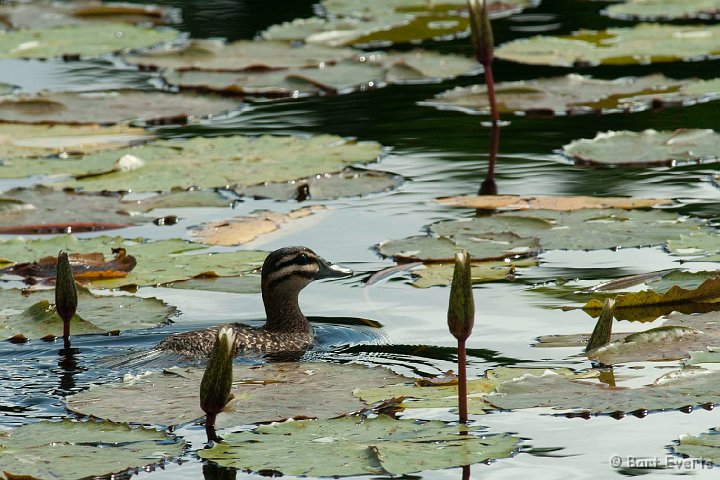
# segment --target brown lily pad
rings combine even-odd
[[[673,200],[656,198],[644,199],[629,197],[606,197],[572,196],[565,197],[537,195],[533,196],[501,195],[467,195],[461,196],[440,198],[436,200],[439,204],[455,207],[491,210],[518,210],[539,209],[559,211],[569,211],[590,208],[616,208],[627,209],[650,208],[661,205],[673,205]]]
[[[114,258],[107,260],[103,253],[96,252],[92,253],[70,253],[68,257],[74,277],[79,283],[106,279],[125,278],[136,265],[136,258],[128,254],[124,248],[113,249]],[[0,273],[11,274],[34,279],[55,279],[57,267],[57,256],[48,256],[33,262],[18,263],[9,268],[0,270]]]
[[[228,220],[211,222],[192,229],[190,234],[204,244],[229,246],[247,243],[265,234],[275,231],[288,222],[303,218],[325,209],[321,206],[312,206],[298,209],[283,214],[267,211],[255,213],[249,216],[235,218]]]
[[[134,120],[140,120],[150,123],[185,123],[191,117],[204,117],[237,108],[238,104],[236,100],[216,96],[185,93],[174,94],[157,91],[146,91],[122,90],[120,91],[80,93],[43,93],[35,95],[23,95],[0,100],[0,121],[25,123],[78,124],[114,124]]]

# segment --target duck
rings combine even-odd
[[[261,292],[267,321],[263,326],[255,327],[239,323],[229,324],[235,333],[234,356],[289,354],[307,351],[314,343],[314,335],[312,327],[300,308],[298,298],[301,291],[314,280],[347,277],[353,274],[351,269],[330,263],[308,248],[301,246],[290,246],[273,251],[265,258],[261,271]],[[154,350],[189,357],[207,357],[211,352],[220,326],[174,334],[161,341]]]

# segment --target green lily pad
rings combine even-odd
[[[190,93],[166,93],[158,91],[120,90],[121,91],[76,93],[68,92],[51,92],[0,99],[0,120],[6,122],[34,123],[103,124],[113,124],[135,120],[140,120],[150,123],[184,123],[191,117],[206,117],[236,108],[239,104],[236,100],[210,95],[198,95]],[[78,135],[60,128],[59,136],[68,137],[62,141],[77,142],[72,136]]]
[[[145,329],[154,327],[167,322],[176,310],[155,298],[143,298],[132,296],[96,296],[84,289],[78,289],[79,312],[71,321],[71,335],[95,334],[134,329]],[[63,336],[63,322],[56,312],[54,305],[54,290],[47,290],[34,293],[29,297],[23,294],[18,289],[0,289],[0,297],[2,301],[2,310],[0,310],[0,338],[5,339],[21,334],[28,339],[36,339]]]
[[[30,189],[16,189],[6,192],[0,196],[0,232],[7,233],[8,227],[18,228],[24,226],[30,226],[37,227],[39,233],[45,233],[44,226],[49,228],[47,233],[58,233],[54,230],[64,231],[62,226],[83,223],[88,224],[87,228],[92,231],[123,227],[141,222],[148,219],[137,216],[131,217],[125,212],[119,198],[114,196],[79,194],[71,192],[56,190],[45,187],[37,187]],[[3,208],[2,204],[9,204],[17,208]]]
[[[259,274],[246,274],[239,277],[200,277],[187,280],[169,283],[164,285],[165,287],[172,288],[190,290],[215,291],[220,292],[244,294],[256,294],[261,293],[261,279]]]
[[[686,235],[681,235],[680,239],[668,241],[667,248],[672,255],[703,255],[695,260],[700,261],[720,261],[717,256],[720,256],[720,235],[716,232],[704,232],[696,232]]]
[[[545,116],[626,112],[635,112],[666,105],[682,105],[717,99],[720,95],[720,80],[673,80],[658,74],[639,77],[626,77],[609,80],[596,79],[575,74],[569,74],[565,76],[496,83],[495,88],[499,112],[523,115],[541,115]],[[486,85],[473,85],[465,87],[458,87],[441,93],[422,103],[435,107],[475,113],[490,114]]]
[[[193,278],[199,276],[240,276],[251,272],[260,267],[267,253],[256,251],[243,251],[216,253],[209,254],[204,251],[207,246],[178,239],[149,242],[142,239],[129,240],[118,237],[103,236],[79,239],[71,235],[64,235],[48,239],[39,239],[27,240],[20,238],[0,243],[0,250],[8,263],[30,262],[46,256],[57,255],[59,249],[74,253],[84,253],[99,252],[109,255],[112,248],[123,248],[136,259],[138,265],[125,277],[119,278],[91,280],[90,285],[97,288],[114,288],[126,286],[158,285]]]
[[[355,385],[384,385],[401,381],[405,378],[379,367],[373,368],[350,364],[308,363],[288,363],[274,362],[256,366],[233,366],[233,390],[234,398],[216,420],[219,428],[232,427],[259,422],[277,421],[296,417],[331,418],[347,412],[364,408],[365,404],[353,397],[351,392]],[[117,422],[128,422],[165,425],[179,425],[199,418],[204,415],[197,400],[200,383],[204,370],[195,368],[183,369],[173,368],[160,373],[153,373],[124,383],[93,386],[88,390],[66,398],[69,410]]]
[[[720,134],[710,129],[681,129],[673,131],[646,130],[641,132],[621,131],[599,132],[594,139],[584,139],[576,140],[564,146],[563,150],[565,154],[580,163],[595,165],[647,166],[658,165],[672,165],[676,162],[705,162],[717,160],[720,150]]]
[[[230,207],[233,201],[216,190],[203,190],[191,189],[185,190],[177,189],[168,193],[156,195],[151,197],[139,199],[123,199],[123,204],[125,208],[131,211],[140,211],[145,212],[157,209],[190,208],[206,207],[225,208]]]
[[[192,187],[207,188],[257,184],[263,182],[282,182],[306,177],[310,175],[337,171],[348,165],[374,162],[382,152],[380,146],[373,142],[355,142],[331,135],[318,135],[311,137],[280,136],[264,135],[259,137],[238,136],[205,138],[199,137],[181,141],[159,141],[152,144],[109,152],[88,155],[79,160],[59,162],[52,171],[69,173],[78,175],[75,179],[54,185],[92,191],[114,191],[121,189],[136,192],[168,191],[176,187],[187,188]],[[138,168],[123,171],[117,168],[117,163],[126,154],[140,159]],[[34,162],[35,167],[49,167],[48,162]]]
[[[670,446],[677,453],[692,459],[702,459],[711,462],[716,465],[720,465],[720,436],[718,428],[714,428],[710,433],[703,433],[697,436],[685,435],[681,435],[678,440],[678,444]],[[709,465],[703,464],[701,468],[709,468]]]
[[[715,18],[720,14],[720,1],[716,0],[628,0],[624,2],[611,5],[601,12],[612,18],[627,20],[666,20],[700,18],[702,19]]]
[[[430,2],[414,0],[395,0],[384,2],[366,2],[339,0],[329,0],[321,3],[321,7],[327,16],[298,19],[268,28],[262,35],[266,40],[301,41],[312,44],[322,44],[334,47],[352,45],[411,43],[422,40],[439,39],[466,34],[469,29],[468,17],[462,14],[468,9],[466,3],[460,0],[444,0],[440,2]],[[510,15],[535,4],[535,2],[526,0],[513,0],[511,1],[490,1],[487,6],[489,14],[494,18]]]
[[[394,420],[384,414],[370,420],[348,417],[322,421],[302,421],[260,426],[255,431],[235,433],[226,436],[225,441],[212,448],[198,451],[200,457],[217,463],[222,466],[254,471],[277,471],[287,475],[314,476],[342,476],[366,474],[402,475],[418,471],[439,469],[471,464],[511,456],[518,448],[519,438],[504,434],[496,435],[479,435],[480,427],[449,425],[439,421],[420,423],[404,420]]]
[[[74,25],[83,25],[89,22],[121,22],[135,24],[145,23],[162,24],[173,20],[179,15],[176,10],[156,5],[142,5],[123,3],[105,3],[93,0],[83,0],[63,3],[44,0],[32,0],[0,5],[0,17],[7,26],[14,29],[44,29]]]
[[[474,254],[472,249],[480,246],[496,248],[491,254],[498,257],[521,253],[528,254],[539,247],[545,249],[591,250],[622,247],[633,247],[663,244],[670,239],[679,239],[681,234],[700,231],[702,224],[696,220],[682,218],[668,212],[653,210],[648,211],[611,209],[584,209],[568,212],[544,210],[532,210],[501,213],[469,219],[442,221],[429,226],[430,235],[386,242],[380,245],[380,253],[404,260],[421,259],[428,261],[453,260],[455,249],[466,248],[475,259],[480,260],[487,250],[481,250]],[[520,248],[516,251],[511,250],[516,246]]]
[[[552,65],[570,67],[577,65],[596,65],[600,64],[619,65],[701,60],[707,58],[713,58],[720,54],[720,25],[680,25],[640,24],[630,28],[610,28],[604,31],[582,30],[566,36],[536,36],[512,41],[495,50],[496,57],[505,60],[538,65]]]
[[[0,435],[0,462],[3,466],[0,478],[7,480],[23,478],[65,480],[118,474],[129,469],[149,467],[180,456],[185,445],[174,440],[163,432],[138,428],[133,429],[123,425],[90,421],[82,422],[64,420],[60,422],[44,421],[26,425]]]
[[[107,149],[117,148],[131,144],[143,142],[155,138],[153,134],[140,128],[133,128],[126,125],[119,125],[108,127],[103,127],[96,125],[42,125],[2,123],[0,127],[0,157],[6,161],[20,161],[20,158],[67,154],[87,153]]]
[[[685,365],[695,365],[705,363],[720,363],[720,351],[716,350],[711,351],[701,351],[691,352],[689,358],[682,363]]]
[[[321,66],[330,66],[342,60],[356,56],[357,50],[332,48],[319,45],[305,45],[297,46],[284,42],[241,40],[230,43],[212,39],[193,39],[179,48],[154,50],[141,54],[125,55],[124,59],[127,63],[148,67],[181,70],[227,71],[262,70],[294,68],[317,68]]]
[[[169,28],[157,29],[135,26],[122,23],[100,22],[78,25],[70,25],[47,29],[28,29],[6,32],[0,37],[0,58],[49,58],[65,56],[79,56],[85,58],[99,57],[120,51],[145,48],[175,40],[178,36],[178,31]]]
[[[503,261],[497,262],[483,262],[473,264],[471,268],[471,276],[473,284],[491,281],[513,280],[516,268],[537,265],[536,259],[517,259],[510,262]],[[430,264],[422,269],[416,269],[412,271],[413,276],[417,277],[413,283],[414,286],[420,288],[426,288],[434,286],[449,286],[453,278],[454,264]]]
[[[200,70],[169,71],[164,73],[166,81],[185,89],[189,88],[228,93],[240,93],[248,95],[281,97],[285,96],[314,95],[322,93],[340,94],[360,90],[372,89],[394,83],[413,82],[431,82],[470,73],[478,68],[474,60],[464,57],[419,50],[414,50],[409,52],[395,53],[374,52],[365,54],[357,53],[353,56],[340,61],[323,64],[322,68],[294,68],[279,70],[262,69],[239,72],[217,71],[207,72]]]

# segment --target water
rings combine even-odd
[[[292,244],[307,245],[332,262],[349,266],[359,273],[354,278],[313,283],[301,295],[301,306],[308,316],[325,317],[330,323],[316,323],[323,345],[313,355],[328,361],[380,364],[404,375],[434,375],[455,367],[454,341],[445,327],[448,288],[415,289],[407,284],[405,274],[366,288],[363,282],[370,273],[394,264],[378,256],[372,247],[385,240],[420,234],[434,221],[473,216],[473,211],[443,207],[432,201],[435,197],[475,193],[484,177],[490,132],[480,124],[486,118],[417,105],[443,89],[480,82],[479,77],[463,77],[438,84],[393,86],[378,90],[335,97],[249,102],[235,112],[196,125],[159,128],[157,134],[167,137],[202,135],[330,133],[383,143],[388,149],[379,164],[369,166],[403,175],[407,180],[394,192],[321,202],[328,209],[313,220],[310,228],[289,227],[259,238],[242,248],[270,250]],[[596,131],[628,129],[720,128],[716,102],[687,107],[637,113],[539,119],[506,116],[510,123],[502,128],[496,180],[500,193],[562,195],[628,195],[679,199],[678,212],[720,221],[720,191],[708,179],[718,171],[717,162],[642,169],[597,169],[575,166],[558,152],[561,146],[576,138],[594,136]],[[560,312],[566,301],[541,293],[538,287],[561,279],[580,279],[591,282],[679,266],[660,247],[611,251],[542,253],[539,266],[522,270],[515,282],[481,284],[474,289],[477,312],[475,334],[468,340],[470,376],[497,366],[588,368],[589,364],[576,348],[539,349],[531,346],[539,335],[590,332],[595,321],[581,311]],[[142,287],[137,295],[161,298],[181,310],[173,324],[150,330],[126,332],[119,336],[85,336],[73,338],[75,364],[62,363],[58,343],[0,344],[0,429],[66,415],[61,398],[93,384],[119,380],[124,371],[92,368],[98,358],[150,348],[168,334],[233,321],[258,324],[264,318],[260,296]],[[716,412],[698,409],[689,415],[678,411],[651,414],[645,418],[566,418],[547,408],[473,416],[473,421],[493,432],[512,432],[525,440],[514,458],[472,466],[472,478],[610,478],[651,472],[653,476],[685,474],[687,469],[632,471],[611,468],[610,456],[663,457],[680,434],[699,434],[719,424]],[[312,13],[312,1],[215,1],[163,1],[184,10],[181,28],[196,37],[251,38],[269,25]],[[19,85],[24,90],[89,90],[115,87],[154,88],[158,77],[105,61],[81,63],[5,61],[0,61],[0,80]],[[497,43],[537,32],[567,33],[579,27],[593,28],[624,24],[594,14],[604,3],[546,1],[538,8],[494,23]],[[244,215],[258,209],[287,211],[298,207],[294,202],[244,200],[233,209],[156,210],[153,215],[179,214],[180,222],[171,226],[142,225],[122,231],[126,237],[189,238],[186,228],[211,220]],[[579,72],[603,78],[659,72],[674,78],[717,76],[719,61],[645,66],[588,68]],[[140,478],[258,478],[243,472],[231,473],[205,464],[187,452],[182,461],[136,475]],[[629,386],[645,385],[666,372],[673,362],[643,364],[641,369],[617,367],[615,377]],[[496,81],[566,74],[566,69],[522,66],[496,61]],[[428,42],[427,48],[470,55],[468,41]],[[194,424],[178,430],[196,449],[204,443],[204,428]],[[369,319],[382,324],[382,329],[359,325],[357,320],[334,326],[330,317]],[[423,478],[459,478],[460,469],[420,473]],[[651,325],[620,322],[617,331],[638,331]],[[0,190],[31,184],[32,180],[2,181]],[[695,478],[711,478],[713,471],[694,469]],[[437,419],[454,420],[452,413],[435,413]],[[717,268],[716,264],[696,264],[694,270]]]

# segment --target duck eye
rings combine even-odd
[[[310,263],[310,259],[304,252],[297,257],[297,262],[300,264],[306,264]]]

